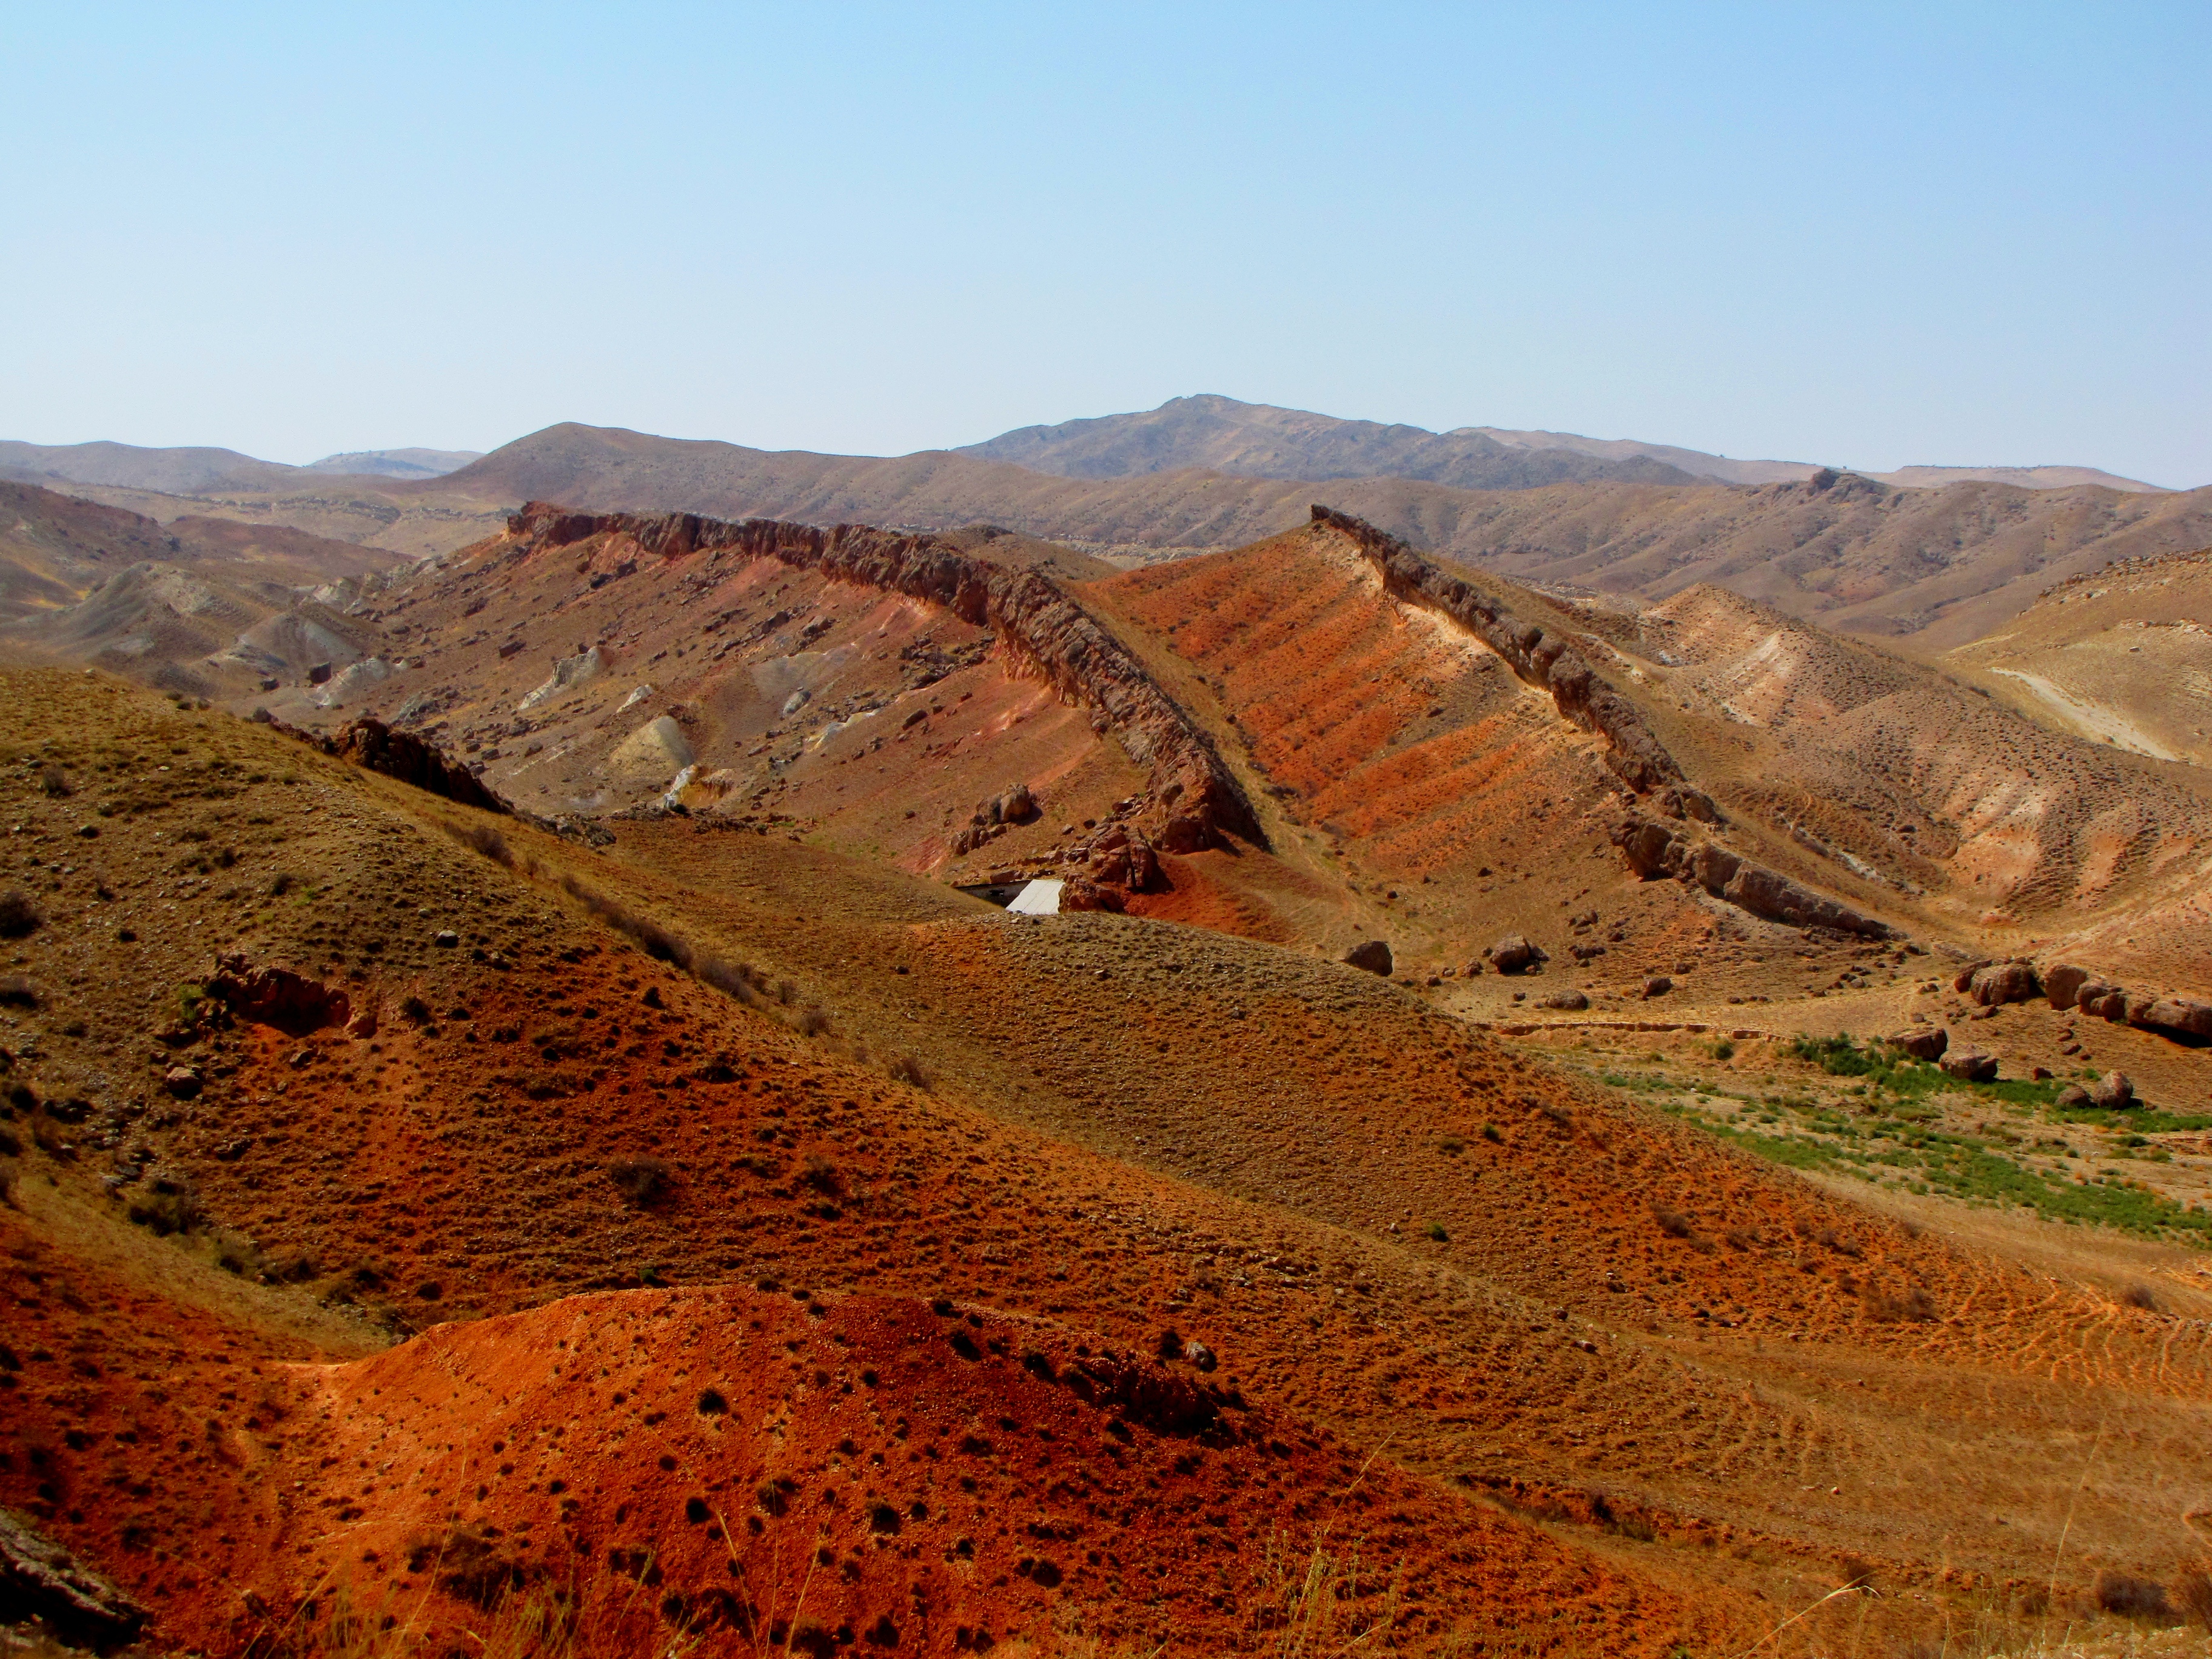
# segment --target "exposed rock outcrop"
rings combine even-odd
[[[2107,1073],[2090,1085],[2087,1092],[2091,1106],[2110,1109],[2123,1109],[2131,1108],[2136,1103],[2132,1082],[2124,1072],[2115,1070]]]
[[[283,728],[319,744],[326,753],[451,800],[494,812],[506,813],[507,805],[465,769],[449,759],[431,743],[413,734],[393,731],[380,720],[367,717],[352,721],[333,737],[319,739],[306,732]]]
[[[1507,662],[1522,681],[1550,694],[1559,713],[1575,724],[1604,736],[1609,746],[1607,765],[1638,793],[1662,792],[1667,808],[1714,823],[1719,815],[1708,797],[1687,785],[1680,768],[1644,722],[1636,707],[1601,678],[1570,641],[1522,620],[1466,581],[1446,573],[1405,542],[1357,518],[1316,503],[1310,509],[1311,521],[1346,534],[1379,569],[1387,589],[1401,599],[1441,612],[1474,635]]]
[[[1611,838],[1636,874],[1646,880],[1667,877],[1698,885],[1711,894],[1753,914],[1796,927],[1820,927],[1880,939],[1895,936],[1889,926],[1779,873],[1747,860],[1713,842],[1697,840],[1682,830],[1650,819],[1632,817],[1616,828]]]
[[[1157,843],[1172,853],[1218,845],[1230,834],[1264,846],[1265,837],[1243,792],[1206,734],[1146,671],[1137,659],[1055,581],[1038,570],[1003,568],[931,536],[900,534],[854,525],[830,529],[768,520],[724,521],[689,514],[588,514],[533,501],[508,519],[508,535],[526,547],[554,549],[603,534],[627,537],[646,552],[671,559],[696,552],[731,552],[745,558],[765,558],[941,605],[969,623],[994,629],[1006,649],[1072,703],[1095,709],[1118,731],[1134,760],[1150,771],[1148,825]]]
[[[66,1643],[105,1650],[136,1638],[151,1616],[103,1576],[76,1560],[70,1551],[42,1535],[15,1513],[0,1510],[0,1615],[12,1623],[39,1620],[53,1636]]]
[[[253,966],[242,953],[229,953],[219,958],[216,970],[206,983],[207,993],[239,1018],[297,1035],[347,1024],[352,1013],[348,993],[278,965]]]

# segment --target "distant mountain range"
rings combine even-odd
[[[1439,434],[1415,426],[1342,419],[1209,394],[1174,398],[1154,410],[1018,429],[955,452],[1066,477],[1104,479],[1198,468],[1234,476],[1317,480],[1389,476],[1474,489],[1516,489],[1577,482],[1684,483],[1709,480],[1748,486],[1808,479],[1823,469],[1818,463],[1728,458],[1668,445],[1543,431],[1469,426]],[[1931,488],[1962,482],[1998,482],[2031,489],[2090,484],[2130,492],[2155,492],[2160,487],[2079,466],[1923,466],[1867,475],[1901,487]]]
[[[332,474],[416,481],[444,476],[480,458],[480,453],[412,448],[359,452],[329,456],[302,467],[264,461],[228,448],[197,447],[155,448],[107,442],[46,446],[0,440],[0,477],[49,486],[59,483],[151,490],[173,495],[280,489],[293,483],[311,482],[319,487]]]
[[[1388,477],[1474,490],[1516,490],[1581,483],[1769,484],[1808,479],[1824,469],[1820,463],[1734,459],[1670,445],[1536,430],[1468,426],[1438,434],[1416,426],[1352,420],[1205,394],[1174,398],[1153,410],[1018,428],[980,443],[901,459],[948,453],[1018,465],[1034,472],[1069,479],[1120,479],[1194,470],[1240,477],[1315,482]],[[215,447],[143,448],[106,441],[57,447],[0,441],[0,477],[49,485],[59,482],[180,494],[278,489],[331,474],[408,482],[441,478],[484,458],[481,453],[411,447],[337,453],[297,468]],[[1867,476],[1901,488],[1939,488],[1958,483],[2000,483],[2033,490],[2094,486],[2134,493],[2160,493],[2161,487],[2086,466],[1914,466]]]

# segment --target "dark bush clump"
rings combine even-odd
[[[2121,1299],[2128,1306],[2155,1312],[2159,1306],[2154,1292],[2147,1285],[2136,1284],[2124,1291]]]
[[[824,1195],[834,1195],[842,1189],[842,1179],[833,1163],[819,1152],[807,1154],[799,1178],[802,1184]]]
[[[44,924],[45,919],[29,896],[18,888],[0,895],[0,936],[15,939],[26,937]]]
[[[1689,1238],[1694,1235],[1694,1229],[1688,1218],[1680,1212],[1666,1206],[1654,1205],[1652,1211],[1653,1218],[1664,1233],[1678,1238]]]
[[[2105,1612],[2123,1616],[2157,1619],[2170,1616],[2171,1611],[2164,1587],[2154,1581],[2109,1571],[2100,1573],[2094,1588],[2097,1605]]]
[[[661,1159],[649,1157],[617,1161],[609,1166],[609,1176],[623,1197],[633,1207],[647,1207],[665,1194],[670,1182],[670,1169]]]

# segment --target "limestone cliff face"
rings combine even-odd
[[[1480,639],[1508,663],[1522,681],[1550,694],[1561,715],[1607,739],[1607,765],[1638,793],[1671,792],[1695,817],[1708,818],[1714,813],[1710,799],[1684,786],[1683,773],[1631,703],[1604,682],[1569,641],[1521,619],[1468,584],[1441,569],[1406,543],[1358,519],[1317,504],[1310,507],[1311,520],[1346,535],[1379,570],[1388,590],[1401,599],[1443,612]]]
[[[1133,760],[1148,769],[1158,840],[1171,852],[1215,845],[1229,834],[1265,845],[1249,800],[1207,737],[1128,652],[1052,579],[1036,571],[1006,568],[933,538],[846,525],[830,529],[769,520],[723,521],[688,514],[586,514],[534,501],[508,519],[509,537],[531,550],[560,547],[605,534],[626,538],[647,553],[672,559],[698,551],[730,551],[748,558],[763,558],[939,605],[972,624],[990,628],[1017,659],[1049,682],[1065,701],[1097,710],[1121,735]]]

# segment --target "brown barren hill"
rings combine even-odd
[[[2202,1478],[2203,1334],[2182,1291],[2125,1302],[2089,1276],[1909,1227],[1475,1032],[1405,988],[1305,953],[1125,915],[1018,918],[834,849],[674,815],[615,821],[611,846],[470,810],[218,712],[180,709],[106,678],[12,674],[0,704],[17,976],[9,991],[11,1395],[0,1498],[143,1602],[161,1639],[215,1651],[369,1612],[444,1631],[578,1595],[591,1652],[692,1632],[719,1652],[819,1620],[821,1635],[954,1651],[960,1625],[1052,1652],[1105,1641],[1271,1652],[1303,1630],[1383,1650],[1740,1651],[1861,1573],[1910,1595],[1835,1601],[1794,1623],[1783,1652],[1829,1651],[1855,1627],[1896,1645],[1959,1615],[2033,1620],[2003,1587],[2060,1574],[2063,1601],[2102,1571],[2172,1577],[2167,1513]],[[2129,1422],[2129,1459],[2076,1461],[2115,1413]]]
[[[1295,526],[1315,498],[1455,559],[1570,591],[1660,599],[1705,580],[1835,629],[1943,648],[1986,632],[2056,578],[2088,572],[2112,560],[2197,548],[2212,537],[2204,491],[2162,492],[2094,482],[2043,489],[1987,478],[1914,489],[1828,469],[1754,466],[1749,488],[1675,477],[1673,464],[1638,453],[1506,445],[1479,431],[1427,436],[1469,446],[1512,472],[1513,487],[1473,489],[1418,476],[1356,476],[1357,466],[1423,468],[1389,443],[1316,450],[1317,475],[1237,476],[1235,467],[1288,465],[1307,449],[1229,450],[1231,471],[1203,471],[1170,444],[1155,471],[1136,453],[1130,476],[1056,476],[978,453],[932,451],[889,459],[774,452],[565,422],[519,440],[447,476],[422,480],[349,478],[164,496],[116,486],[77,486],[100,500],[167,520],[193,513],[295,527],[416,556],[453,550],[495,530],[502,516],[532,498],[603,510],[774,517],[829,526],[846,520],[938,532],[981,522],[1139,562],[1247,544]],[[1565,458],[1565,483],[1527,472],[1531,456]],[[1445,465],[1437,478],[1474,476]]]

